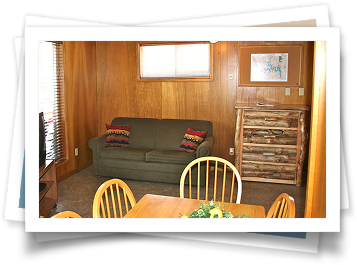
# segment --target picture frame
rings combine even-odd
[[[301,86],[301,76],[302,54],[302,45],[296,44],[298,45],[274,46],[241,46],[239,49],[239,79],[238,84],[239,86],[266,87],[296,87]]]

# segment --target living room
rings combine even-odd
[[[65,120],[66,138],[66,159],[56,165],[57,182],[59,183],[84,170],[88,170],[93,164],[92,152],[87,143],[93,138],[106,133],[106,124],[110,124],[115,117],[124,117],[170,119],[209,120],[213,123],[215,143],[212,155],[223,158],[235,164],[235,156],[229,153],[230,149],[235,147],[235,139],[237,115],[235,107],[237,103],[255,104],[259,102],[272,105],[297,104],[308,106],[311,110],[313,99],[313,87],[315,90],[314,67],[314,48],[317,44],[313,42],[255,42],[221,41],[210,44],[212,56],[212,79],[202,81],[196,80],[143,80],[138,78],[138,42],[130,41],[107,42],[103,41],[64,41],[63,45],[64,55]],[[239,48],[245,46],[290,46],[301,46],[301,78],[299,86],[291,86],[288,95],[285,86],[239,86],[238,82],[239,66]],[[304,163],[303,174],[304,187],[308,188],[308,170],[315,165],[309,164],[309,147],[308,145]],[[308,214],[305,209],[304,217],[313,217],[311,210]],[[299,94],[301,86],[305,92]],[[323,196],[315,196],[320,198],[323,204]],[[310,119],[308,118],[308,128],[310,128]],[[287,185],[275,184],[282,187]],[[319,95],[315,91],[315,98]]]

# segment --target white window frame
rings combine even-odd
[[[138,80],[141,81],[213,81],[213,48],[211,43],[207,41],[208,42],[139,42],[137,52],[138,58],[137,63],[138,61]],[[208,76],[178,76],[160,76],[142,77],[142,64],[143,66],[142,57],[142,47],[149,46],[179,45],[188,45],[191,44],[209,44],[209,72]],[[175,71],[177,70],[177,66],[175,66]],[[175,62],[176,65],[176,59]]]

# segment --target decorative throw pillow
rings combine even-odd
[[[183,140],[178,150],[180,151],[184,151],[195,154],[197,153],[197,149],[199,145],[203,142],[208,132],[206,131],[194,131],[193,129],[189,128],[188,128]]]
[[[130,146],[129,140],[131,125],[110,125],[106,124],[107,132],[106,147],[124,147],[129,148]]]

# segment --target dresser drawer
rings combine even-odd
[[[296,167],[291,165],[283,165],[267,164],[249,163],[245,163],[243,160],[241,172],[241,177],[246,178],[257,178],[272,179],[291,180],[295,180],[295,177]]]
[[[274,163],[280,163],[295,164],[297,159],[296,154],[297,156],[297,150],[293,148],[289,148],[267,147],[245,146],[243,146],[242,149],[242,160],[245,161],[254,161]]]
[[[271,127],[292,128],[298,128],[299,112],[295,111],[259,111],[245,110],[243,117],[243,126],[260,126]]]
[[[242,180],[250,180],[250,178],[255,180],[260,179],[260,181],[267,180],[271,180],[270,182],[279,182],[277,181],[273,181],[273,180],[277,180],[290,181],[290,183],[295,181],[295,172],[287,172],[283,173],[268,171],[263,172],[249,171],[244,171],[241,176]]]
[[[300,113],[299,111],[277,110],[269,111],[259,110],[261,111],[253,110],[244,110],[244,117],[249,118],[254,118],[259,117],[266,118],[264,117],[278,118],[283,119],[281,118],[298,119],[300,115]]]
[[[263,144],[267,144],[290,145],[296,145],[297,143],[298,134],[297,130],[283,129],[274,129],[254,128],[243,128],[243,143]]]

